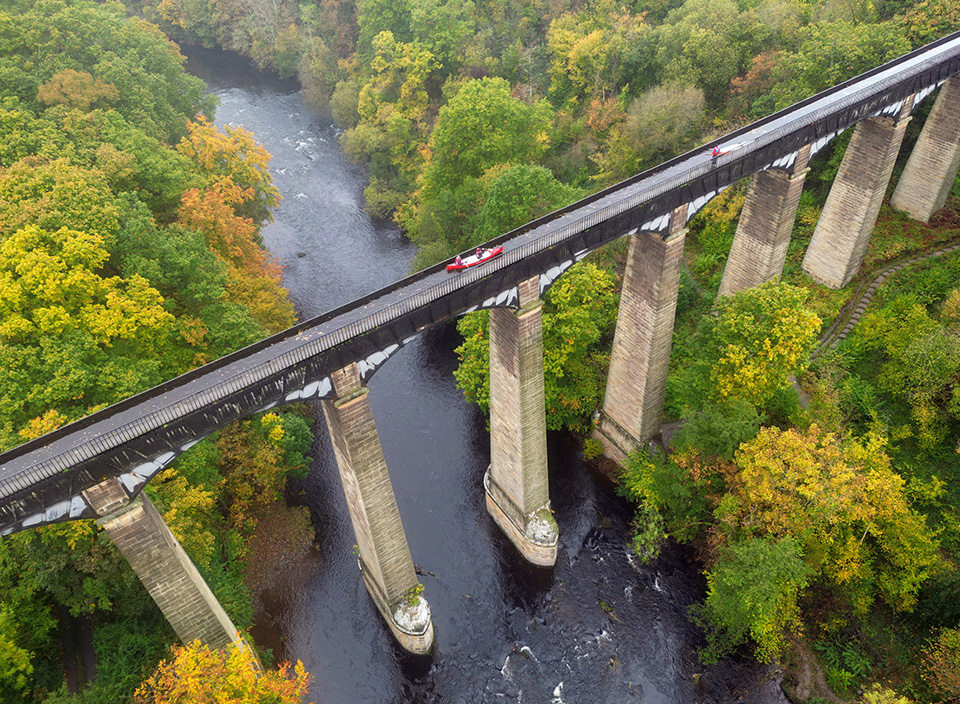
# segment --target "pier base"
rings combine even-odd
[[[414,654],[428,654],[432,648],[435,636],[431,613],[428,602],[421,596],[409,600],[403,599],[392,605],[388,603],[376,580],[365,566],[362,560],[358,558],[358,563],[367,591],[396,641],[407,651]]]
[[[435,638],[429,605],[420,594],[422,587],[417,578],[368,399],[368,391],[362,384],[355,363],[332,374],[337,400],[322,402],[358,547],[360,570],[367,590],[388,627],[400,645],[413,654],[427,654],[431,649]]]
[[[525,559],[532,564],[543,567],[553,567],[556,562],[558,547],[558,527],[548,505],[521,517],[518,522],[510,516],[519,516],[520,512],[496,483],[491,484],[489,467],[484,476],[484,486],[487,512]]]

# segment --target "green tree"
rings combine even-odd
[[[26,156],[40,156],[46,159],[52,159],[62,154],[67,142],[54,122],[36,117],[27,109],[21,106],[11,106],[10,109],[0,109],[0,166],[9,167]]]
[[[688,148],[699,138],[705,118],[705,104],[703,92],[697,88],[673,84],[657,86],[645,92],[632,103],[628,111],[625,132],[642,165],[650,165],[681,153]]]
[[[218,17],[214,0],[160,0],[156,3],[143,2],[144,16],[160,24],[167,23],[172,35],[178,39],[184,38],[210,49],[216,45]]]
[[[911,700],[904,696],[899,695],[896,691],[884,687],[878,683],[874,683],[863,694],[862,704],[912,704]]]
[[[414,185],[423,163],[422,145],[426,141],[430,128],[428,82],[440,66],[431,52],[421,43],[397,43],[390,32],[382,32],[373,39],[375,55],[371,63],[373,74],[359,90],[356,99],[357,124],[343,133],[341,141],[345,152],[351,160],[366,162],[370,167],[371,183],[365,191],[368,210],[376,216],[389,217],[397,206],[404,201]],[[356,88],[352,81],[340,83],[334,93],[334,107],[342,111],[348,92]]]
[[[776,661],[782,652],[786,634],[799,628],[798,596],[810,577],[811,571],[803,562],[801,545],[791,537],[780,538],[758,537],[744,539],[730,544],[722,553],[716,565],[707,573],[708,593],[698,617],[708,634],[709,646],[700,656],[707,662],[713,662],[749,638],[755,641],[757,658],[764,662]]]
[[[960,28],[960,8],[950,0],[925,0],[914,4],[894,20],[900,23],[904,34],[909,38],[911,47],[917,48],[942,37]]]
[[[880,351],[884,354],[876,381],[881,390],[904,399],[910,404],[920,446],[927,449],[935,447],[947,436],[947,418],[960,416],[960,339],[955,330],[931,318],[924,307],[910,295],[898,297],[882,308],[864,316],[850,347],[858,354]]]
[[[16,624],[10,612],[10,608],[0,602],[0,696],[11,701],[25,697],[33,670],[33,666],[31,662],[31,653],[16,644],[17,636]]]
[[[583,98],[593,97],[602,100],[617,95],[627,82],[639,63],[635,47],[643,45],[649,38],[650,27],[643,21],[643,16],[629,13],[611,3],[599,2],[574,14],[564,14],[551,21],[547,34],[547,46],[551,56],[549,70],[551,78],[551,93],[562,100],[573,95]]]
[[[671,442],[671,448],[680,451],[694,449],[708,457],[719,457],[730,462],[741,444],[754,438],[761,427],[762,418],[750,402],[740,397],[731,397],[715,403],[708,403],[702,408],[690,411],[684,418],[684,422],[675,434]]]
[[[479,178],[488,168],[505,163],[536,163],[550,143],[550,110],[546,103],[540,102],[530,105],[512,96],[510,86],[505,80],[498,78],[486,78],[465,83],[456,94],[440,111],[430,142],[431,157],[424,175],[426,193],[456,186],[468,178]]]
[[[397,217],[413,241],[423,247],[434,247],[425,251],[418,264],[432,263],[468,246],[477,240],[464,226],[480,207],[484,186],[478,182],[489,169],[504,164],[535,164],[545,152],[549,143],[550,109],[546,103],[527,104],[512,96],[509,84],[499,77],[466,82],[452,99],[441,109],[429,143],[428,155],[421,186],[414,199],[401,207]]]
[[[812,24],[802,28],[798,33],[800,44],[796,52],[785,55],[776,69],[772,93],[776,109],[781,109],[905,53],[911,48],[899,25],[891,22],[875,24],[857,24],[847,21],[837,21]]]
[[[75,110],[48,110],[46,115],[57,120],[60,132],[69,139],[72,147],[69,160],[76,166],[101,171],[113,193],[132,192],[149,207],[156,218],[162,222],[173,221],[182,195],[188,188],[198,186],[202,181],[189,159],[125,120],[121,114],[114,110],[85,113]]]
[[[111,245],[120,227],[122,210],[117,198],[111,190],[102,171],[75,166],[67,159],[62,158],[46,163],[28,159],[18,162],[0,174],[0,239],[5,239],[22,227],[35,226],[50,232],[65,228],[99,237],[107,247]]]
[[[473,237],[478,241],[483,241],[505,233],[518,226],[575,201],[584,195],[583,191],[559,182],[548,169],[538,166],[522,164],[514,166],[495,167],[485,174],[484,201],[476,215]]]
[[[17,96],[24,105],[41,109],[38,93],[46,83],[52,89],[56,77],[89,75],[89,87],[77,95],[87,94],[97,86],[111,86],[108,102],[132,124],[138,124],[144,132],[169,144],[185,134],[187,120],[200,111],[212,113],[212,98],[206,97],[203,82],[181,70],[184,58],[176,47],[152,24],[126,15],[126,9],[118,2],[97,3],[90,0],[37,0],[16,5],[1,17],[3,42],[0,46],[0,72],[4,77],[4,94]]]
[[[356,0],[356,14],[359,33],[357,40],[357,53],[363,61],[369,63],[375,55],[374,39],[382,32],[388,32],[400,43],[408,43],[414,39],[410,25],[411,17],[411,4],[409,0],[396,1],[390,0]]]
[[[688,0],[669,13],[656,34],[656,61],[669,81],[689,85],[695,85],[701,89],[708,103],[714,106],[721,104],[732,79],[741,73],[755,44],[753,34],[758,27],[748,13],[741,14],[736,3],[731,0]]]
[[[410,20],[411,32],[418,42],[423,44],[445,70],[447,74],[452,74],[459,66],[467,41],[476,31],[475,6],[473,0],[410,0],[411,11]]]
[[[73,617],[94,612],[107,613],[114,608],[114,601],[122,597],[137,579],[107,536],[90,520],[51,525],[19,532],[0,541],[0,602],[6,606],[8,617],[16,620],[22,647],[38,653],[53,645],[58,619],[56,605],[63,605]]]
[[[729,467],[691,451],[671,453],[670,457],[638,451],[629,454],[625,461],[620,479],[620,493],[640,505],[633,522],[632,548],[645,562],[658,556],[664,538],[669,537],[681,543],[693,541],[712,521],[712,512],[718,496],[722,496],[726,486],[725,475],[729,473]],[[648,524],[657,527],[652,535]]]

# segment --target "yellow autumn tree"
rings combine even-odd
[[[168,507],[163,513],[164,521],[196,565],[202,569],[206,569],[210,566],[217,544],[209,516],[216,511],[217,494],[211,488],[202,484],[196,485],[175,467],[162,470],[157,479],[157,483],[162,487],[163,503]]]
[[[0,406],[0,445],[12,446],[127,395],[140,391],[171,376],[164,356],[175,331],[174,317],[166,310],[161,294],[139,275],[124,277],[105,275],[108,252],[100,236],[63,228],[52,232],[30,225],[18,229],[0,244],[0,388],[4,389],[6,402]]]
[[[919,589],[935,564],[937,544],[923,517],[909,506],[904,481],[893,469],[885,450],[886,438],[873,431],[861,441],[823,432],[814,424],[805,432],[794,429],[763,428],[754,439],[742,445],[735,460],[741,471],[731,479],[731,494],[718,507],[718,518],[736,533],[796,538],[801,545],[805,563],[826,582],[840,587],[860,614],[866,611],[877,596],[895,609],[912,609]]]
[[[817,315],[805,307],[807,291],[784,283],[769,282],[717,300],[715,316],[706,316],[698,332],[694,357],[683,385],[684,406],[700,409],[705,403],[740,397],[761,409],[779,390],[789,385],[789,377],[803,368],[821,323]]]
[[[142,277],[134,275],[126,279],[102,276],[99,272],[109,256],[101,237],[63,228],[55,232],[47,232],[35,226],[26,226],[0,244],[0,336],[3,340],[17,342],[62,334],[69,329],[80,327],[101,344],[108,346],[118,339],[159,340],[172,329],[173,316],[164,310],[162,296]]]
[[[196,640],[188,645],[172,647],[172,658],[161,662],[157,669],[137,690],[133,699],[134,704],[196,704],[200,702],[229,702],[233,704],[300,704],[308,688],[310,678],[300,660],[293,666],[285,662],[276,670],[261,671],[249,650],[232,645],[222,650],[211,649]]]

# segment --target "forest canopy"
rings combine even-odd
[[[183,56],[168,38],[244,52],[261,67],[299,78],[306,97],[341,123],[344,153],[367,168],[366,208],[377,217],[393,218],[420,248],[415,267],[436,262],[959,28],[960,8],[954,0],[591,0],[584,2],[433,0],[125,0],[9,0],[0,11],[0,447],[6,449],[293,323],[278,267],[259,246],[258,231],[277,202],[266,154],[246,131],[216,128],[213,102],[183,69]],[[750,643],[761,659],[778,658],[806,625],[834,687],[850,696],[873,674],[894,674],[919,697],[955,697],[960,596],[955,441],[959,417],[956,261],[880,301],[837,353],[809,364],[821,321],[841,307],[833,299],[778,285],[712,305],[744,194],[731,187],[690,223],[691,258],[682,280],[666,412],[683,423],[670,457],[632,457],[621,482],[639,508],[633,547],[651,558],[666,537],[695,545],[703,561],[709,592],[696,615],[709,637],[707,659]],[[105,667],[90,698],[127,699],[163,655],[164,623],[108,540],[86,522],[20,533],[0,546],[0,696],[40,700],[59,685],[55,632],[62,619],[93,615]],[[309,420],[295,411],[251,418],[196,446],[162,474],[148,492],[238,625],[249,625],[252,610],[241,572],[248,540],[287,476],[305,468]],[[619,256],[616,249],[570,269],[547,293],[543,317],[549,424],[585,432],[600,400],[615,314]],[[802,283],[796,262],[847,142],[839,136],[811,167],[785,278]],[[469,400],[485,405],[486,321],[480,314],[463,318],[460,383]],[[217,671],[222,665],[186,648],[149,681],[160,686],[172,671]],[[868,264],[906,252],[907,228],[896,220]],[[865,701],[895,700],[893,694],[865,688]],[[801,407],[791,374],[813,399]],[[298,674],[279,688],[292,692],[303,683]],[[894,653],[881,644],[908,642]],[[868,640],[873,652],[849,643]]]
[[[153,23],[129,16],[122,3],[81,0],[14,0],[0,11],[0,450],[10,448],[294,324],[295,318],[277,265],[263,249],[258,231],[280,199],[267,168],[270,156],[246,130],[214,127],[214,101],[201,81],[183,72],[184,55]],[[100,664],[96,681],[83,695],[85,701],[127,701],[161,658],[174,636],[147,592],[109,539],[91,520],[25,530],[0,540],[0,700],[40,701],[57,697],[62,681],[59,632],[88,617],[94,626],[92,647]],[[244,580],[244,555],[262,512],[278,503],[287,475],[303,473],[310,441],[309,420],[296,409],[248,420],[202,442],[176,460],[146,491],[237,625],[245,630],[251,622],[252,602]],[[306,676],[299,670],[293,691],[302,692]]]

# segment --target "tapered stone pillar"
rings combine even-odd
[[[739,291],[759,285],[771,279],[778,280],[782,273],[807,169],[810,147],[806,145],[800,149],[792,166],[788,171],[769,169],[756,173],[751,181],[717,296],[730,296]]]
[[[83,492],[84,498],[99,515],[98,524],[103,527],[141,580],[183,643],[189,643],[197,639],[211,648],[222,648],[232,643],[242,647],[247,647],[232,622],[192,562],[146,495],[142,494],[132,501],[117,479],[111,479]]]
[[[900,112],[895,118],[885,117],[868,118],[857,124],[828,197],[803,261],[803,268],[816,282],[835,289],[844,287],[858,272],[873,230],[908,121],[912,103],[912,95],[906,99]]]
[[[520,310],[516,311],[496,308],[490,311],[490,387],[491,463],[484,480],[487,510],[526,560],[540,566],[553,566],[557,555],[558,529],[550,509],[547,458],[541,314],[542,302],[539,298],[539,276],[519,283]]]
[[[672,212],[668,234],[665,239],[658,233],[640,232],[632,236],[623,285],[604,403],[594,435],[601,443],[607,456],[622,463],[628,453],[642,446],[658,432],[661,423],[686,229],[686,205]]]
[[[434,631],[428,602],[417,593],[421,588],[418,581],[367,396],[367,388],[363,387],[355,363],[332,374],[337,400],[322,403],[343,486],[359,552],[359,564],[366,588],[396,639],[406,650],[418,654],[428,653],[433,645]]]
[[[891,199],[891,206],[907,213],[913,219],[926,222],[944,205],[960,168],[960,76],[954,76],[943,85],[906,165]]]

